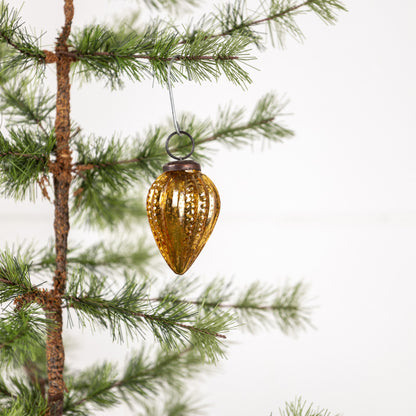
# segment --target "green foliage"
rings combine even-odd
[[[50,118],[51,114],[55,109],[55,96],[47,92],[42,91],[37,83],[32,78],[19,78],[0,86],[1,90],[0,99],[0,110],[3,116],[7,116],[9,125],[20,124],[31,124],[37,126],[46,134],[46,128],[51,132],[50,123]]]
[[[0,316],[0,367],[8,366],[21,367],[30,361],[35,363],[39,358],[39,348],[44,354],[45,343],[46,325],[50,322],[36,309],[26,307]]]
[[[39,39],[33,35],[31,35],[23,25],[17,10],[8,6],[4,1],[0,1],[0,43],[5,44],[10,48],[10,52],[7,56],[6,60],[2,61],[2,70],[18,68],[20,73],[30,68],[39,69],[44,62],[45,58],[45,53],[39,48]]]
[[[4,252],[0,252],[0,304],[12,301],[18,296],[34,291],[30,280],[29,269],[29,264],[26,263],[20,258],[15,257],[5,250]]]
[[[271,142],[280,142],[284,139],[293,137],[294,132],[283,125],[279,120],[287,103],[285,100],[279,100],[275,93],[270,92],[259,100],[248,120],[244,120],[244,108],[236,109],[229,107],[220,109],[217,124],[213,127],[211,137],[197,141],[198,144],[214,140],[230,147],[240,147],[243,145],[250,145],[256,140],[261,139]]]
[[[216,311],[205,311],[190,304],[182,303],[172,303],[169,299],[159,301],[156,307],[148,298],[148,292],[150,288],[150,282],[143,278],[140,283],[133,278],[126,276],[124,283],[119,289],[115,290],[115,282],[110,283],[107,278],[94,275],[88,275],[82,269],[69,280],[66,295],[67,307],[72,309],[76,312],[79,322],[84,325],[89,324],[93,327],[99,325],[110,330],[114,339],[123,339],[125,335],[133,339],[139,334],[143,334],[147,328],[164,349],[172,350],[191,345],[203,356],[213,361],[224,355],[222,344],[220,339],[224,337],[223,333],[228,332],[232,324],[232,318],[228,313]]]
[[[22,127],[9,130],[7,138],[0,132],[0,188],[4,195],[18,199],[23,199],[29,194],[33,197],[35,189],[33,185],[44,176],[48,174],[48,164],[50,156],[55,144],[55,139],[54,135],[46,135],[42,132],[35,131]]]
[[[29,387],[20,379],[16,377],[11,377],[7,380],[0,376],[0,416],[41,416],[46,414],[47,410],[47,402],[39,389]]]
[[[127,211],[132,211],[136,208],[142,211],[138,206],[137,202],[126,197],[127,190],[131,188],[133,184],[142,179],[142,164],[146,164],[146,160],[142,158],[142,154],[126,144],[126,140],[118,140],[114,138],[107,142],[101,138],[91,138],[87,141],[77,141],[78,165],[89,165],[94,168],[80,172],[79,177],[74,183],[76,189],[73,207],[74,212],[78,212],[81,220],[85,219],[88,224],[97,224],[102,226],[112,224],[117,217]],[[135,163],[124,163],[130,160],[135,160]]]
[[[189,394],[185,394],[181,392],[175,392],[167,395],[162,402],[160,395],[156,400],[152,401],[148,400],[142,403],[143,411],[138,413],[138,416],[195,416],[205,414],[201,406],[197,404],[195,398]]]
[[[167,284],[153,301],[170,302],[174,304],[191,304],[213,313],[224,310],[230,311],[238,324],[252,332],[265,328],[278,327],[283,333],[295,333],[309,325],[310,308],[306,307],[306,287],[301,283],[279,287],[274,287],[257,280],[245,288],[238,288],[223,279],[213,280],[200,290],[198,280]]]
[[[265,38],[263,31],[257,31],[258,25],[266,25],[268,34],[273,41],[283,48],[287,34],[298,40],[303,40],[304,36],[295,18],[299,15],[309,11],[314,13],[322,20],[326,23],[332,24],[336,21],[337,13],[346,10],[341,1],[335,0],[307,0],[303,1],[285,0],[271,0],[270,5],[261,7],[256,11],[250,13],[247,9],[247,5],[245,0],[240,0],[227,4],[218,10],[218,14],[212,14],[211,19],[216,22],[220,28],[220,33],[232,36],[242,36],[250,38],[253,44],[260,48],[265,48]]]
[[[199,0],[143,0],[144,2],[149,8],[153,8],[157,10],[166,10],[174,12],[174,13],[182,10],[182,7],[191,6],[195,6]]]
[[[167,64],[172,57],[179,55],[188,76],[197,81],[209,80],[218,78],[221,74],[225,74],[230,81],[243,85],[250,80],[248,74],[237,62],[236,55],[240,61],[246,61],[247,39],[240,37],[226,37],[208,38],[205,33],[195,35],[191,42],[183,42],[177,30],[168,26],[162,27],[161,22],[157,21],[148,26],[141,32],[135,32],[124,29],[112,29],[100,25],[88,27],[73,34],[70,41],[76,57],[79,77],[88,81],[93,76],[97,79],[105,79],[112,87],[121,86],[124,77],[138,81],[151,74],[161,83],[167,82]],[[175,69],[173,73],[183,78],[184,74]]]
[[[135,243],[129,243],[125,242],[111,245],[101,242],[85,248],[81,245],[71,245],[69,249],[67,258],[69,270],[76,270],[82,268],[90,273],[109,272],[113,274],[118,271],[123,272],[129,270],[136,270],[144,273],[145,270],[150,260],[154,255],[155,251],[154,247],[149,245],[143,238]],[[51,245],[43,251],[43,255],[37,262],[32,265],[32,270],[40,271],[48,268],[52,271],[55,267],[54,247]]]
[[[122,85],[123,76],[140,81],[150,74],[160,83],[166,83],[168,62],[177,55],[182,64],[182,70],[173,69],[173,76],[181,80],[186,76],[196,81],[213,80],[224,74],[230,82],[243,86],[251,82],[248,71],[241,65],[254,58],[251,49],[252,44],[261,47],[265,45],[265,36],[255,31],[258,25],[266,25],[272,38],[277,40],[282,46],[286,32],[300,40],[304,37],[294,17],[307,11],[312,11],[328,24],[335,21],[337,12],[346,10],[339,0],[307,0],[303,2],[272,0],[268,8],[264,8],[254,12],[248,11],[246,0],[240,0],[231,4],[227,4],[216,12],[205,16],[195,25],[191,24],[177,27],[174,22],[162,24],[160,20],[154,20],[141,31],[123,28],[117,30],[98,25],[85,28],[72,36],[71,40],[80,74],[87,81],[93,76],[98,79],[105,79],[113,87]],[[149,0],[148,3],[155,7],[176,1]]]
[[[327,410],[316,408],[313,407],[313,404],[307,405],[306,401],[304,401],[300,398],[298,398],[292,402],[287,402],[285,405],[285,409],[280,410],[280,415],[283,416],[331,416],[331,413]],[[333,415],[336,416],[338,415]]]
[[[76,375],[69,377],[68,382],[70,393],[66,398],[63,413],[70,416],[89,415],[88,404],[97,409],[102,409],[119,404],[122,400],[128,402],[134,401],[139,403],[148,398],[158,398],[169,386],[176,390],[181,388],[182,384],[195,375],[200,370],[204,363],[198,355],[191,349],[168,353],[160,351],[156,354],[150,354],[143,349],[128,360],[124,371],[120,374],[115,365],[111,363],[107,363],[93,366]]]
[[[239,321],[246,324],[249,330],[253,331],[263,326],[269,326],[274,323],[285,333],[296,332],[308,325],[310,312],[309,308],[305,306],[306,301],[305,297],[306,293],[303,283],[298,283],[292,286],[287,285],[280,288],[267,285],[257,280],[246,289],[237,294],[233,307],[239,315]]]

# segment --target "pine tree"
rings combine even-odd
[[[284,332],[296,331],[309,323],[309,311],[305,303],[305,290],[301,283],[283,287],[266,287],[259,281],[242,290],[224,279],[214,279],[207,283],[180,277],[156,281],[145,267],[156,253],[146,241],[135,245],[114,245],[106,239],[92,247],[68,244],[69,222],[118,232],[124,222],[141,221],[144,215],[144,201],[131,192],[140,184],[146,189],[167,159],[163,144],[172,127],[163,125],[150,129],[132,143],[129,139],[86,137],[71,117],[71,82],[104,80],[110,88],[122,87],[124,79],[148,83],[149,76],[166,87],[168,65],[173,59],[172,76],[178,80],[212,81],[221,76],[242,87],[251,82],[247,64],[266,43],[267,36],[281,46],[287,34],[301,40],[303,36],[296,19],[300,13],[313,12],[326,23],[333,23],[344,6],[337,0],[274,0],[258,4],[258,11],[249,11],[244,0],[236,0],[203,17],[196,23],[180,25],[155,18],[139,25],[131,19],[113,27],[97,24],[81,28],[72,28],[74,0],[62,0],[65,18],[53,51],[42,49],[42,38],[31,33],[19,17],[19,11],[4,2],[0,2],[0,37],[1,43],[0,108],[7,129],[0,136],[0,183],[2,195],[19,200],[45,198],[55,205],[54,243],[47,247],[21,246],[0,251],[0,300],[2,307],[0,322],[0,415],[89,415],[98,409],[105,409],[125,401],[136,401],[147,415],[195,415],[198,407],[185,393],[185,382],[225,355],[226,333],[242,323],[254,331],[261,327],[274,325]],[[213,142],[233,147],[248,145],[259,138],[278,142],[294,135],[281,121],[284,104],[272,92],[261,99],[249,117],[241,108],[223,108],[218,121],[202,120],[190,115],[181,120],[196,141],[196,160],[207,160]],[[113,340],[141,337],[154,340],[159,350],[142,347],[127,361],[122,372],[113,363],[97,363],[79,373],[71,373],[71,363],[65,362],[63,313],[80,326],[106,328]],[[196,3],[192,0],[142,0],[152,11],[173,10]],[[315,410],[299,401],[287,405],[281,415],[329,415],[327,411]],[[56,95],[43,88],[45,68],[49,66],[56,68]],[[182,151],[185,145],[178,141],[174,151]],[[164,403],[156,396],[164,391]]]

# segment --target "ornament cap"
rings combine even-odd
[[[201,171],[201,167],[200,164],[192,160],[175,160],[164,165],[163,168],[163,172],[174,171],[185,171],[190,170]]]

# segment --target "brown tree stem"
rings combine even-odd
[[[53,178],[55,197],[55,217],[54,226],[55,236],[56,268],[53,283],[53,288],[50,293],[49,300],[46,306],[46,316],[55,323],[48,328],[46,348],[48,380],[48,394],[49,416],[61,416],[63,412],[63,402],[65,386],[63,375],[65,355],[62,334],[63,325],[62,320],[62,296],[65,290],[67,261],[67,242],[69,230],[69,209],[68,204],[71,179],[71,154],[69,145],[70,133],[70,68],[72,59],[65,54],[68,50],[67,40],[70,34],[74,11],[73,0],[65,0],[64,5],[65,23],[55,46],[57,79],[56,110],[55,128],[56,140],[56,160],[53,171]]]

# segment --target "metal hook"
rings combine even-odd
[[[167,73],[167,80],[169,93],[171,109],[172,114],[173,122],[176,132],[180,137],[182,135],[181,130],[177,119],[175,106],[172,89],[171,73],[172,67],[173,62],[177,59],[180,58],[180,55],[174,55],[170,60]]]
[[[170,100],[173,122],[176,131],[172,133],[167,139],[165,147],[168,155],[177,160],[182,160],[186,159],[192,155],[195,149],[195,142],[193,138],[190,134],[185,131],[181,130],[177,119],[175,106],[172,89],[172,68],[173,62],[181,57],[180,55],[176,55],[171,58],[168,66],[167,75],[167,80]],[[186,156],[182,157],[178,157],[172,154],[172,153],[169,149],[169,143],[171,138],[176,135],[180,136],[184,135],[188,137],[191,141],[192,149]],[[189,71],[188,71],[188,77],[190,80]]]

